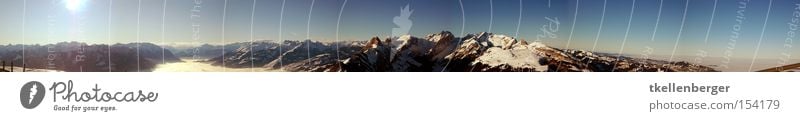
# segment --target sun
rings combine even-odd
[[[74,12],[78,11],[83,8],[84,5],[87,0],[64,0],[65,6],[66,9],[72,12]]]

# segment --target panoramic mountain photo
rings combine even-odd
[[[787,0],[765,1],[671,0],[441,0],[423,1],[401,0],[5,0],[0,2],[0,57],[3,72],[755,72],[789,72],[800,71],[800,49],[793,47],[800,18],[800,5]]]

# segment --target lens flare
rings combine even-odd
[[[65,4],[65,8],[70,11],[73,12],[79,11],[84,5],[87,0],[64,0]]]

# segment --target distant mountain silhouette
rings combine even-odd
[[[169,50],[163,50],[160,46],[150,43],[139,43],[115,44],[110,47],[104,44],[89,45],[85,43],[77,42],[59,42],[61,43],[42,45],[25,45],[25,52],[23,57],[22,45],[0,45],[0,59],[10,62],[14,62],[15,66],[21,67],[23,63],[23,58],[27,67],[30,68],[57,70],[72,72],[105,72],[109,71],[120,72],[150,71],[155,68],[157,64],[182,61]]]

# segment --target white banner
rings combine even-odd
[[[416,120],[437,121],[494,120],[499,121],[562,120],[785,120],[796,119],[798,98],[796,86],[800,77],[793,73],[101,73],[15,73],[2,75],[0,95],[4,97],[0,102],[0,112],[4,113],[3,120],[202,120],[267,120],[282,121],[295,120],[402,121]],[[671,83],[682,86],[706,86],[728,86],[724,92],[717,89],[716,96],[710,92],[652,92],[650,85],[667,86]],[[43,100],[35,107],[29,110],[21,105],[32,101],[22,101],[28,92],[23,85],[32,81],[40,82],[45,88]],[[685,109],[690,105],[707,103],[707,109]],[[67,88],[71,79],[73,96],[68,95],[70,91],[57,92]],[[134,98],[138,101],[116,101],[108,98],[121,99]],[[724,107],[729,103],[735,104],[736,108]],[[653,108],[657,100],[661,107]],[[125,97],[130,92],[137,96]],[[670,107],[677,105],[677,109]]]

